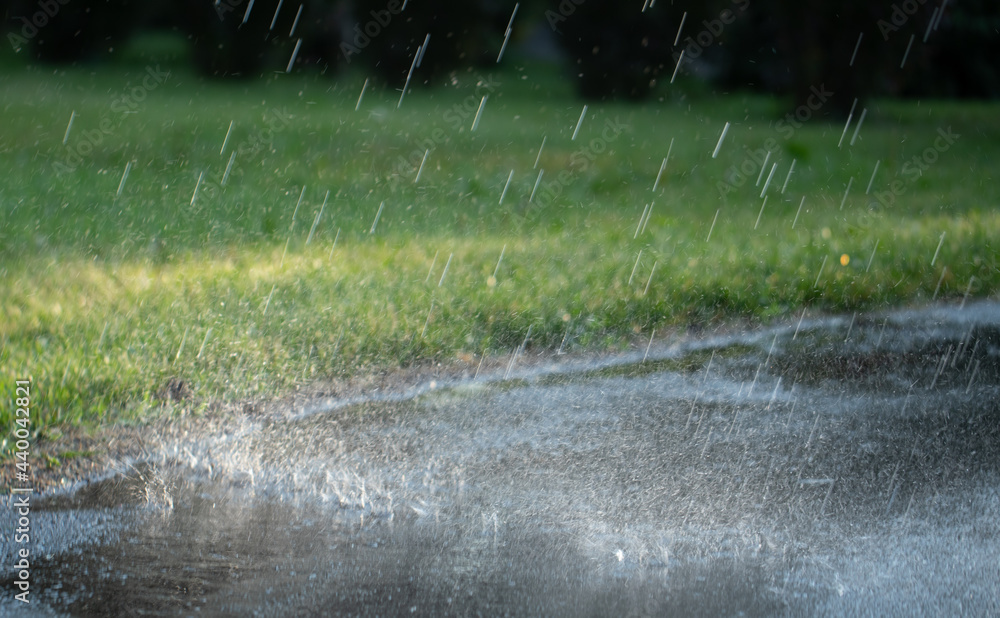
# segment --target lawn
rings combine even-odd
[[[994,295],[999,285],[1000,189],[992,162],[1000,159],[1000,115],[994,103],[934,101],[869,102],[861,128],[813,121],[797,126],[782,120],[787,102],[739,92],[716,96],[692,84],[659,87],[656,97],[641,105],[591,102],[585,109],[555,68],[512,61],[503,68],[466,71],[401,93],[364,75],[277,74],[231,85],[202,80],[179,66],[136,63],[96,68],[8,68],[0,77],[0,210],[0,401],[14,401],[14,379],[31,377],[33,436],[45,438],[70,425],[93,427],[203,409],[211,402],[275,398],[317,381],[432,361],[476,364],[483,354],[502,355],[521,345],[568,350],[622,348],[666,330],[736,318],[760,321],[809,312],[841,312]],[[12,425],[13,405],[0,406],[0,423]]]

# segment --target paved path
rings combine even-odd
[[[1000,304],[981,304],[790,323],[774,329],[666,346],[643,355],[513,371],[509,379],[480,379],[424,388],[414,397],[347,402],[317,401],[284,417],[243,423],[225,433],[170,443],[120,476],[90,485],[75,496],[53,496],[32,516],[43,557],[33,567],[33,611],[87,615],[397,615],[894,615],[999,615],[1000,575]],[[2,509],[0,523],[8,530],[11,509]],[[19,608],[5,598],[0,613]]]

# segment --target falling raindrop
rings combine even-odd
[[[429,153],[429,148],[425,152],[413,182],[416,183],[419,181],[421,175]]]
[[[678,71],[679,71],[683,58],[685,50],[682,50],[678,57],[676,64],[669,83],[673,84]]]
[[[542,179],[543,174],[545,170],[540,168],[539,173],[529,198],[529,203],[531,203],[538,187]]]
[[[73,123],[75,116],[75,110],[73,110],[66,129],[62,143],[64,145],[67,143]]]
[[[862,112],[849,145],[853,146],[859,134],[860,130],[865,118],[867,112],[867,108],[863,108]]]
[[[116,197],[120,196],[121,194],[127,178],[133,161],[129,161],[126,166],[118,188],[117,190]]]
[[[269,33],[273,30],[277,20],[278,16],[283,4],[283,0],[279,0],[271,22],[269,28]]]
[[[852,67],[854,63],[859,48],[863,37],[864,32],[860,32],[850,61],[849,66]]]
[[[192,197],[190,201],[190,205],[194,205],[198,192],[201,183],[203,178],[204,172],[200,172]]]
[[[802,207],[804,203],[805,196],[803,195],[800,201],[800,203],[792,224],[792,229],[794,229],[802,209]]]
[[[940,250],[943,244],[945,238],[946,232],[942,232],[940,236],[939,241],[930,265],[934,266]]]
[[[853,114],[858,100],[859,99],[855,98],[851,108],[848,115],[840,140],[838,142],[838,148],[840,148],[845,135],[849,127],[851,121],[853,117]]]
[[[786,188],[794,170],[796,162],[796,158],[793,158],[790,167],[783,184],[781,190],[781,194],[784,194]]]
[[[234,121],[231,121],[226,134],[224,140],[222,147],[220,150],[220,155],[223,154],[227,144],[233,127]]]
[[[221,182],[221,186],[225,186],[229,177],[233,164],[237,154],[237,151],[232,151],[231,155],[225,171]]]
[[[498,64],[501,60],[508,43],[508,41],[512,31],[512,25],[516,15],[519,7],[519,3],[516,3],[509,21],[508,25],[506,29],[503,43],[500,51],[497,58],[497,62]]]
[[[880,160],[877,160],[875,165],[873,171],[870,181],[866,189],[865,194],[867,195],[869,194],[876,175],[880,164]]]
[[[471,131],[475,132],[478,127],[481,115],[488,97],[488,93],[482,97],[479,107],[475,116]]]
[[[366,77],[363,87],[356,104],[355,111],[359,111],[358,110],[360,106],[366,89],[368,84],[369,79]]]
[[[384,201],[382,201],[379,207],[369,232],[370,234],[374,233],[381,214],[383,210],[384,205]]]
[[[292,38],[299,22],[299,20],[303,10],[303,4],[300,4],[288,35],[289,38]]]
[[[588,106],[584,105],[577,123],[571,138],[571,141],[575,141],[576,137],[584,119]]]
[[[677,46],[687,15],[687,11],[684,11],[673,44],[675,46]]]
[[[716,158],[720,150],[723,141],[727,133],[730,126],[730,122],[726,122],[716,146],[714,152],[713,150],[712,159]]]
[[[250,0],[244,15],[243,18],[242,25],[246,24],[249,18],[250,13],[254,5],[255,0]]]
[[[330,191],[327,190],[320,210],[317,214],[314,221],[307,238],[306,243],[308,245],[312,239],[317,226],[324,211],[326,206]]]
[[[441,276],[439,280],[438,287],[441,287],[446,276],[451,262],[453,257],[453,253],[450,253],[444,268]]]
[[[915,35],[911,34],[909,41],[900,64],[900,68],[903,68],[907,59],[915,37]]]
[[[533,168],[533,169],[537,169],[547,136],[543,136],[542,142],[539,148]]]
[[[512,178],[514,172],[513,168],[509,174],[508,178],[506,182],[501,195],[499,201],[498,205],[502,205],[504,198],[506,194]]]
[[[303,39],[299,38],[295,46],[292,54],[288,64],[286,68],[286,73],[290,72],[294,63],[298,53],[302,44]]]

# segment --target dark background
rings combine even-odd
[[[679,79],[700,81],[720,92],[748,89],[786,95],[794,107],[806,102],[813,87],[823,86],[837,95],[822,113],[844,116],[857,100],[878,96],[997,98],[1000,94],[1000,13],[996,0],[837,0],[710,0],[706,2],[660,0],[644,7],[641,1],[617,2],[593,0],[528,0],[520,2],[504,60],[535,58],[560,62],[582,98],[642,100],[671,79],[681,51],[685,52]],[[202,74],[222,79],[248,79],[270,71],[285,71],[298,43],[292,71],[315,71],[335,79],[345,69],[359,67],[396,88],[404,84],[417,50],[429,33],[430,43],[411,84],[431,84],[452,70],[495,64],[515,2],[504,0],[408,0],[403,11],[401,0],[279,0],[248,0],[8,0],[0,2],[6,55],[21,63],[69,64],[113,62],[126,42],[138,33],[169,32],[188,43],[185,58]],[[674,43],[683,18],[681,38]]]

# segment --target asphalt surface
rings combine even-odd
[[[196,615],[529,616],[766,615],[1000,615],[1000,303],[981,303],[789,322],[772,328],[717,337],[669,341],[614,358],[511,362],[503,371],[417,387],[407,394],[314,400],[280,413],[244,419],[211,434],[165,439],[161,448],[72,490],[34,498],[30,606],[3,596],[0,612],[11,615]],[[12,529],[15,515],[0,507],[0,527]],[[0,553],[4,565],[14,564],[13,545],[6,543]],[[7,568],[2,588],[14,592],[14,570]]]

